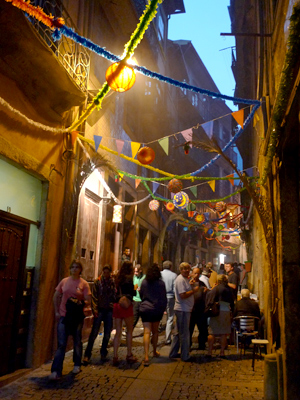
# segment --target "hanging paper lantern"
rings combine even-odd
[[[188,212],[188,217],[191,218],[193,217],[195,212],[196,208],[195,204],[191,202],[189,202],[186,208]]]
[[[230,235],[226,235],[225,238],[225,240],[230,240]]]
[[[215,208],[217,212],[223,212],[226,208],[226,203],[222,201],[221,202],[217,202]]]
[[[212,228],[210,228],[209,230],[208,228],[207,234],[212,235],[214,232]]]
[[[112,222],[115,223],[122,223],[122,206],[120,205],[114,205],[113,208],[113,215]]]
[[[198,214],[195,218],[195,221],[199,223],[200,223],[204,222],[205,218],[206,217],[202,214]]]
[[[185,209],[187,206],[189,202],[189,198],[187,194],[185,192],[181,191],[181,192],[175,194],[173,200],[174,205],[179,209]]]
[[[153,149],[149,147],[145,146],[147,147],[143,147],[138,151],[137,156],[138,161],[142,164],[147,165],[154,161],[155,157],[155,153]]]
[[[183,186],[181,181],[175,178],[170,181],[169,180],[168,187],[167,185],[169,191],[173,193],[177,193],[181,191]]]
[[[223,230],[224,228],[224,226],[223,225],[219,225],[218,228],[219,230]]]
[[[173,211],[175,207],[173,203],[172,202],[168,202],[165,206],[168,211]]]
[[[184,231],[188,231],[188,227],[184,227],[183,229]]]
[[[132,67],[126,65],[123,61],[117,62],[109,66],[106,72],[106,80],[110,88],[118,92],[124,92],[128,90],[132,87],[135,82],[135,73]]]
[[[158,209],[159,207],[159,201],[155,200],[151,200],[149,203],[149,206],[150,210],[154,211]]]
[[[234,221],[229,221],[227,222],[227,226],[230,230],[230,228],[233,229],[235,225]]]

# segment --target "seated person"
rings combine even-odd
[[[247,289],[242,289],[241,292],[241,300],[237,301],[236,303],[234,312],[233,317],[242,316],[254,316],[260,318],[260,311],[258,303],[254,300],[250,299],[250,291]]]

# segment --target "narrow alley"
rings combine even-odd
[[[100,361],[99,348],[99,338],[95,343],[91,362],[88,366],[82,367],[82,371],[76,376],[71,373],[73,367],[72,358],[72,351],[67,352],[64,364],[63,377],[59,382],[51,382],[48,378],[51,366],[50,362],[31,372],[16,381],[0,389],[0,399],[5,400],[11,399],[16,400],[30,399],[34,400],[47,399],[81,399],[90,400],[95,399],[144,400],[175,399],[227,400],[231,399],[256,400],[263,400],[263,373],[264,361],[255,359],[255,371],[252,371],[252,349],[246,350],[246,355],[240,358],[235,346],[229,346],[226,352],[226,359],[217,358],[218,344],[211,359],[205,357],[206,351],[196,350],[196,345],[194,341],[191,353],[192,361],[183,363],[180,358],[169,360],[168,355],[170,347],[164,345],[164,334],[160,334],[159,343],[160,357],[151,359],[149,367],[144,367],[142,363],[144,351],[142,329],[136,328],[134,332],[133,350],[139,362],[131,366],[127,365],[125,359],[126,346],[123,338],[123,345],[120,349],[120,359],[124,359],[118,368],[112,366],[112,347],[109,348],[108,357],[109,361],[104,363]]]

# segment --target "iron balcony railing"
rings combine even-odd
[[[90,53],[86,49],[70,39],[63,36],[59,41],[54,41],[52,37],[52,30],[41,22],[29,16],[28,18],[38,33],[45,43],[53,52],[58,60],[66,70],[77,85],[83,92],[87,92],[90,64]],[[56,17],[61,17],[65,20],[65,25],[72,28],[76,31],[76,27],[67,11],[59,0],[31,0],[31,4],[41,7],[46,14]]]

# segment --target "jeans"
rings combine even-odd
[[[86,348],[84,356],[90,359],[92,350],[94,343],[95,339],[96,339],[100,329],[101,323],[103,320],[104,328],[104,333],[100,352],[101,356],[106,357],[107,353],[108,353],[107,348],[111,333],[113,322],[112,313],[113,315],[113,309],[100,309],[98,312],[98,317],[94,317],[93,326],[89,337],[88,344]]]
[[[83,321],[76,326],[71,329],[69,326],[64,323],[65,317],[60,317],[57,327],[57,337],[58,347],[55,354],[51,369],[51,372],[57,372],[59,376],[62,374],[63,364],[67,344],[68,336],[72,334],[74,346],[73,357],[74,366],[81,366],[82,350],[82,335]]]
[[[166,340],[167,342],[171,341],[171,334],[173,326],[174,314],[175,297],[171,298],[167,298],[167,305],[166,310],[167,314],[166,331]]]
[[[189,358],[190,336],[190,331],[189,331],[191,312],[175,311],[176,319],[176,330],[174,334],[171,346],[169,357],[172,358],[176,357],[179,351],[180,346],[181,348],[181,360],[186,362]]]

